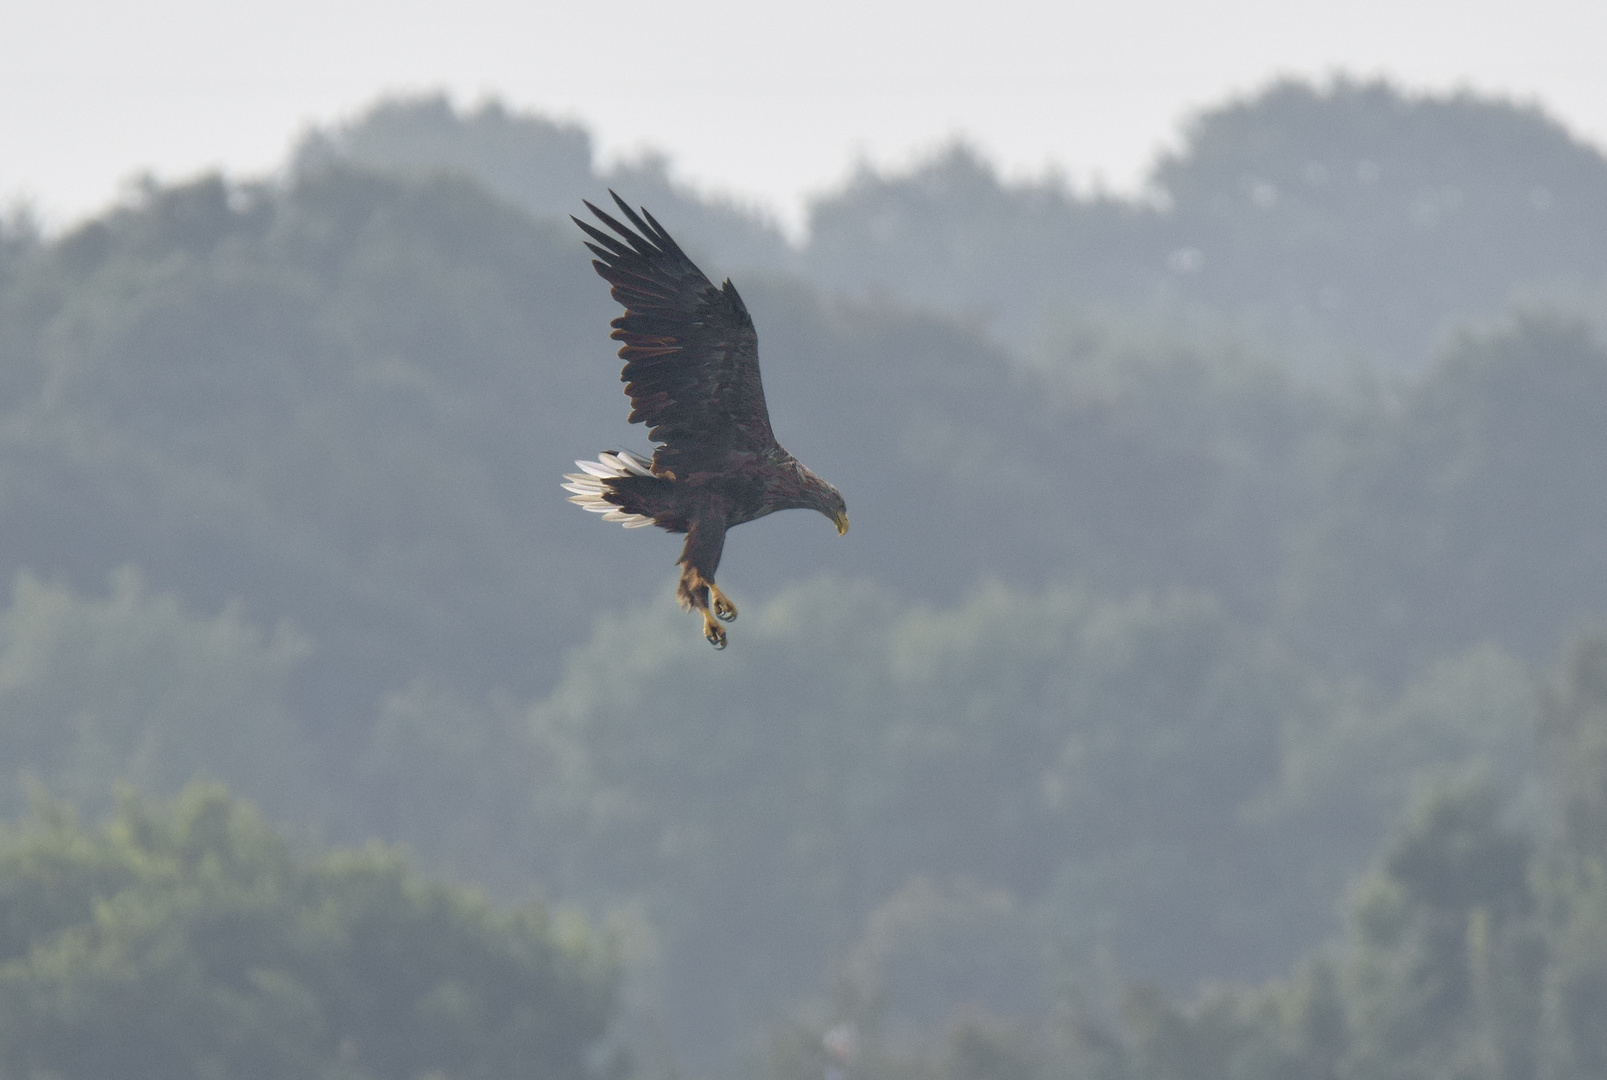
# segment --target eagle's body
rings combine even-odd
[[[728,528],[786,508],[809,508],[827,515],[845,533],[849,524],[841,494],[785,451],[772,435],[759,374],[756,331],[741,299],[729,280],[716,288],[644,209],[640,217],[615,194],[614,200],[636,231],[587,202],[587,206],[617,237],[574,219],[591,239],[586,245],[598,258],[592,263],[626,311],[611,323],[625,363],[621,377],[632,405],[629,421],[645,423],[658,446],[650,462],[628,452],[605,453],[596,462],[577,462],[583,473],[566,476],[572,501],[632,528],[652,524],[687,537],[679,562],[682,572],[677,594],[683,608],[696,608],[703,615],[705,638],[722,649],[727,635],[715,620],[734,620],[736,609],[713,582]]]

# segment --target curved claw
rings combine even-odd
[[[727,644],[727,633],[711,616],[706,609],[703,613],[704,625],[704,636],[716,650],[723,650]]]
[[[709,589],[711,606],[716,617],[722,621],[728,623],[734,621],[738,614],[738,609],[717,587],[710,584]]]

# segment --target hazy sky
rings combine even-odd
[[[349,116],[386,91],[445,90],[464,105],[494,94],[512,105],[585,122],[608,158],[653,147],[669,153],[681,178],[763,204],[794,223],[807,195],[840,181],[859,160],[892,166],[962,133],[1014,175],[1057,169],[1078,183],[1130,189],[1192,110],[1283,75],[1384,74],[1411,88],[1470,88],[1539,103],[1582,136],[1607,147],[1607,0],[1208,0],[1064,0],[1048,4],[1029,0],[819,0],[781,5],[749,0],[516,3],[511,0],[124,0],[0,0],[0,199],[28,198],[57,226],[102,206],[140,171],[173,180],[217,167],[234,174],[259,174],[277,166],[300,130]]]

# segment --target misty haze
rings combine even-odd
[[[983,152],[956,142],[904,172],[863,170],[814,201],[798,243],[758,212],[678,185],[661,157],[602,167],[587,129],[499,106],[400,96],[301,139],[278,174],[146,183],[117,206],[56,236],[16,211],[0,227],[0,559],[9,588],[0,629],[0,1078],[692,1078],[776,1080],[1600,1080],[1607,1071],[1607,158],[1535,107],[1344,80],[1276,83],[1197,113],[1138,199],[1002,178]],[[650,210],[715,282],[732,277],[753,315],[776,438],[845,494],[855,526],[841,541],[815,515],[775,514],[731,534],[719,583],[744,605],[730,648],[715,653],[673,601],[678,537],[597,525],[557,487],[577,455],[652,448],[626,415],[608,323],[618,312],[568,216],[611,189]]]

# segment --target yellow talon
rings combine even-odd
[[[727,635],[725,630],[717,623],[709,610],[704,609],[700,612],[704,622],[704,637],[718,650],[723,650],[727,643]]]
[[[738,609],[718,587],[711,583],[708,585],[710,603],[716,617],[725,622],[731,622],[735,620],[738,614]]]

